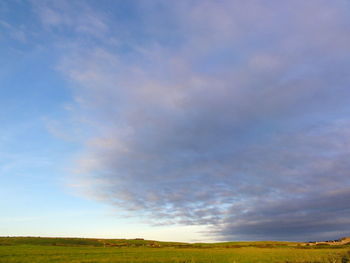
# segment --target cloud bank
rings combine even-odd
[[[350,119],[350,76],[348,72],[350,64],[350,17],[347,12],[350,6],[347,1],[213,1],[132,1],[128,3],[103,1],[99,6],[81,1],[82,16],[73,17],[71,4],[55,6],[50,2],[35,2],[36,11],[47,29],[61,40],[58,45],[65,51],[59,66],[60,72],[71,81],[75,98],[71,110],[74,117],[88,132],[84,135],[85,150],[77,164],[80,187],[90,196],[137,216],[143,216],[152,224],[208,225],[208,235],[227,240],[306,240],[335,238],[350,234]],[[67,37],[59,32],[65,30],[73,31],[74,41],[67,42]]]

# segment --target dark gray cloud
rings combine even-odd
[[[101,45],[101,34],[98,42],[85,49],[73,44],[59,69],[74,82],[76,105],[71,105],[74,116],[92,132],[86,140],[86,149],[79,162],[80,184],[89,195],[136,215],[143,215],[153,224],[208,225],[208,233],[223,239],[273,239],[296,240],[332,238],[350,234],[349,222],[350,152],[350,98],[348,69],[350,65],[350,17],[346,12],[349,8],[348,1],[333,1],[218,1],[186,1],[151,4],[140,0],[134,7],[139,14],[140,28],[131,32],[124,44],[123,39],[114,46],[110,41],[111,37],[118,38],[118,31]],[[109,32],[112,24],[122,21],[104,21],[103,27]],[[137,38],[138,30],[143,30],[142,40]]]
[[[343,188],[337,191],[326,192],[322,191],[300,196],[296,194],[294,197],[286,198],[279,200],[266,200],[263,198],[254,202],[241,210],[232,210],[230,218],[226,218],[225,224],[222,224],[221,232],[225,237],[239,236],[243,236],[249,239],[266,239],[266,237],[272,237],[276,239],[287,240],[300,240],[301,238],[305,240],[325,240],[331,237],[349,235],[349,231],[347,226],[350,222],[348,216],[350,211],[349,202],[350,194],[348,188]]]

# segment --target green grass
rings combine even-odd
[[[299,247],[298,243],[280,242],[231,242],[208,244],[191,244],[171,242],[162,242],[142,240],[106,239],[93,239],[39,238],[15,238],[0,238],[0,263],[31,263],[52,262],[93,263],[104,262],[129,263],[133,262],[138,263],[145,262],[152,263],[228,263],[281,262],[342,262],[342,257],[344,263],[344,256],[350,247],[315,248]]]

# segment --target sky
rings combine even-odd
[[[1,0],[0,8],[0,235],[124,238],[141,238],[180,241],[277,240],[301,241],[334,239],[350,235],[350,2],[346,0],[217,0],[183,0],[175,1],[153,0],[59,0]]]

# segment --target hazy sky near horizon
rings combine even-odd
[[[150,0],[76,0],[2,0],[0,4],[0,235],[80,236],[91,237],[143,237],[151,239],[189,241],[242,240],[312,240],[333,239],[350,234],[350,0],[269,0],[182,0],[178,1]]]

